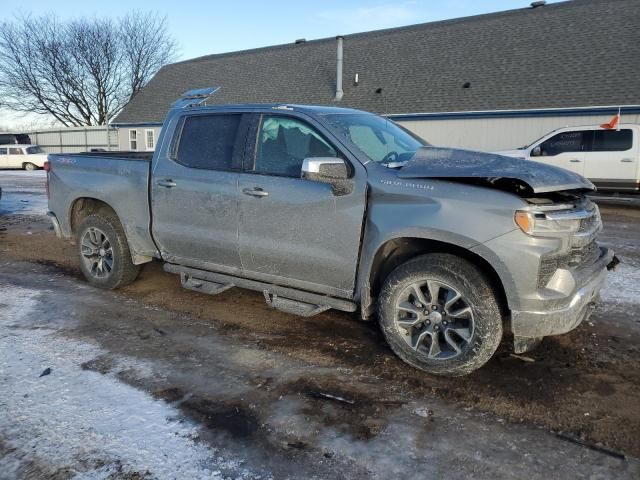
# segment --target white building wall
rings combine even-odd
[[[530,144],[552,130],[566,126],[597,125],[610,121],[613,114],[601,115],[561,116],[551,117],[543,116],[500,118],[425,119],[415,120],[399,120],[398,122],[434,145],[489,151],[513,149]],[[640,123],[640,114],[623,114],[621,118],[622,123]]]

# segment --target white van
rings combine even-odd
[[[44,167],[44,163],[47,159],[47,153],[40,147],[36,145],[20,145],[10,144],[8,145],[0,145],[0,169],[5,168],[22,168],[29,171]]]
[[[639,141],[640,125],[630,124],[622,124],[616,129],[606,129],[596,126],[565,127],[553,131],[526,147],[515,150],[494,152],[500,154],[530,160],[557,166],[576,172],[589,179],[602,191],[640,191],[640,145]]]

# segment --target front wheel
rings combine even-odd
[[[33,171],[37,169],[38,168],[35,164],[27,162],[23,166],[24,170],[29,171]]]
[[[477,268],[465,259],[449,254],[436,253],[417,257],[397,267],[384,282],[379,301],[379,318],[381,329],[392,350],[406,363],[432,374],[451,376],[461,376],[469,373],[485,364],[495,352],[502,338],[502,315],[491,284]]]
[[[77,230],[77,244],[79,249],[81,270],[89,283],[100,288],[113,289],[122,287],[134,281],[140,270],[140,266],[133,264],[127,241],[122,227],[116,217],[107,213],[89,215],[83,219]]]

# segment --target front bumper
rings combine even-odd
[[[612,262],[614,255],[612,251],[602,248],[602,254],[590,270],[591,274],[575,292],[566,306],[559,309],[541,309],[537,311],[512,311],[511,318],[511,330],[515,337],[538,338],[551,335],[558,335],[571,331],[590,315],[601,288],[605,285],[607,277],[607,266]]]

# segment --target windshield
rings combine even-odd
[[[389,119],[370,114],[360,113],[354,114],[329,114],[325,116],[330,124],[335,127],[336,133],[348,142],[352,144],[372,161],[380,163],[391,168],[400,166],[411,158],[419,148],[429,143]]]
[[[40,154],[45,153],[43,149],[39,146],[31,146],[26,149],[27,154]]]

